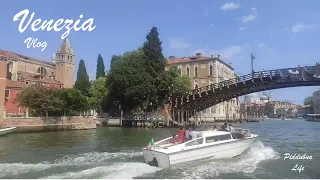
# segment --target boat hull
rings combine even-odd
[[[249,148],[255,139],[254,136],[253,138],[249,138],[227,142],[219,144],[206,146],[199,148],[190,149],[182,150],[178,152],[167,154],[159,152],[153,150],[149,150],[143,149],[143,153],[146,164],[147,163],[150,165],[165,168],[175,164],[185,163],[186,162],[204,159],[216,159],[231,158],[239,155]]]
[[[0,129],[0,136],[3,135],[5,135],[13,132],[16,128],[17,127],[12,127],[10,128],[6,128]]]

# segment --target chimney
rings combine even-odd
[[[218,59],[220,59],[220,55],[218,55]]]
[[[230,63],[229,64],[232,68],[232,63]]]
[[[196,57],[199,57],[203,55],[200,53],[196,53]]]
[[[174,56],[169,56],[169,59],[174,59],[176,57]]]

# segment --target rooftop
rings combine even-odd
[[[1,57],[14,60],[19,61],[23,60],[27,61],[31,61],[35,62],[40,63],[51,65],[56,65],[53,63],[45,61],[30,57],[26,56],[13,52],[12,52],[5,50],[0,49],[0,57]]]
[[[60,53],[65,53],[73,55],[74,53],[73,54],[73,50],[72,48],[69,40],[67,39],[69,38],[65,38],[61,46],[60,47],[59,51],[57,52]]]
[[[20,88],[25,86],[25,83],[19,81],[7,80],[6,81],[6,87],[15,88]]]
[[[196,62],[210,60],[214,60],[218,61],[223,64],[225,65],[232,70],[234,70],[234,69],[231,65],[226,63],[220,59],[220,55],[218,55],[218,57],[211,56],[211,57],[204,56],[203,57],[201,53],[197,53],[196,56],[187,57],[179,58],[175,58],[174,56],[170,56],[168,60],[168,65],[181,64],[185,63]]]
[[[20,73],[21,77],[20,81],[36,81],[46,83],[58,84],[62,85],[63,84],[59,81],[52,79],[51,80],[51,76],[47,75],[41,75],[36,73],[32,73],[19,71],[18,72],[19,75]],[[42,79],[38,76],[40,76],[44,79]]]

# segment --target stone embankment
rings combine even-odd
[[[95,129],[96,127],[96,123],[93,117],[72,116],[70,117],[10,117],[4,118],[0,120],[0,127],[17,127],[16,133],[17,132],[40,132],[51,131],[72,130],[76,130]]]

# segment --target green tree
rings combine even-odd
[[[58,93],[59,95],[59,90],[57,89],[50,89],[40,84],[33,84],[22,89],[15,99],[15,102],[19,104],[19,106],[27,108],[29,108],[32,112],[33,110],[36,114],[40,114],[47,115],[51,112],[60,112],[63,108],[63,101],[59,98]]]
[[[105,68],[103,59],[101,55],[99,53],[98,57],[96,71],[96,79],[98,79],[100,77],[105,77]]]
[[[169,96],[181,96],[191,90],[191,83],[190,78],[185,76],[181,77],[179,75],[179,70],[175,67],[171,67],[167,72],[167,83],[166,83],[170,89],[170,93],[166,94]]]
[[[85,111],[89,110],[89,106],[88,99],[80,90],[73,88],[69,88],[71,89],[64,89],[60,90],[59,97],[63,103],[63,109],[64,115],[74,115],[81,111]]]
[[[108,97],[109,105],[116,101],[120,103],[124,109],[129,111],[139,107],[145,102],[147,101],[149,95],[156,94],[157,90],[152,84],[153,80],[149,73],[146,71],[146,67],[144,65],[144,55],[142,49],[138,49],[124,54],[115,62],[110,70],[109,75],[107,81],[109,88],[109,99]]]
[[[159,34],[157,28],[153,27],[148,34],[146,38],[147,39],[143,46],[144,58],[144,62],[146,70],[148,73],[152,78],[152,84],[151,82],[150,88],[155,89],[156,92],[148,95],[149,99],[148,100],[152,103],[154,108],[157,108],[159,106],[163,104],[166,95],[167,95],[168,91],[168,87],[166,83],[166,79],[167,77],[165,73],[165,70],[166,60],[163,55],[161,45],[162,43],[159,38]]]
[[[107,77],[99,77],[98,79],[91,82],[90,92],[90,96],[89,101],[90,107],[94,109],[100,114],[102,110],[102,106],[105,100],[105,96],[107,95],[106,78]]]
[[[313,97],[311,96],[307,97],[304,99],[304,105],[312,105],[313,103]]]
[[[159,38],[159,34],[156,27],[153,27],[148,34],[146,38],[148,40],[144,43],[143,47],[143,51],[146,59],[146,67],[148,67],[148,69],[153,77],[157,77],[160,73],[164,72],[166,63],[165,59],[162,52],[162,48],[161,45],[162,43]]]
[[[113,64],[121,58],[121,56],[115,55],[113,55],[110,62],[110,68],[112,68]]]
[[[77,78],[75,84],[75,88],[81,91],[85,96],[89,96],[89,92],[90,86],[89,77],[86,69],[84,60],[80,60],[78,69],[77,74]]]

